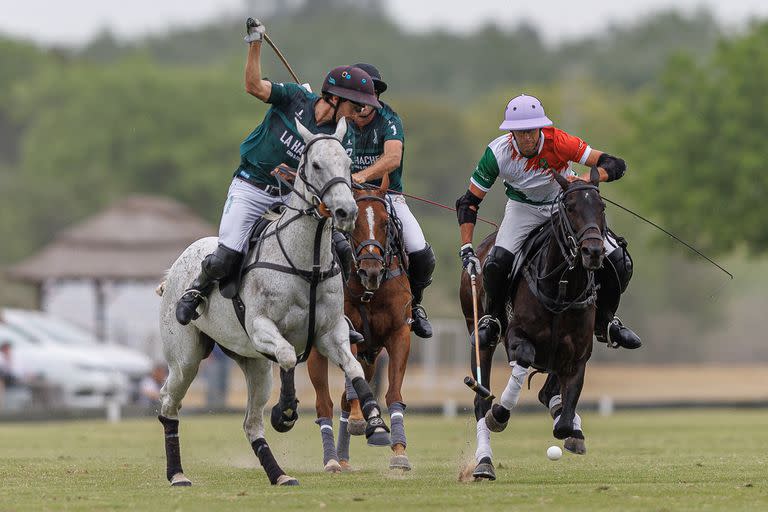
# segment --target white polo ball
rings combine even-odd
[[[562,457],[562,453],[563,453],[561,448],[557,446],[550,446],[547,450],[547,457],[551,460],[555,461],[560,459]]]

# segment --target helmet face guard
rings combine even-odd
[[[520,95],[509,101],[505,111],[504,121],[500,125],[499,129],[504,130],[517,131],[541,128],[554,124],[546,115],[543,107],[540,101],[536,97],[525,95]]]
[[[373,80],[366,72],[359,68],[352,66],[341,66],[331,70],[326,77],[322,89],[323,93],[331,94],[358,104],[367,105],[377,108],[381,108],[381,105],[376,97]]]

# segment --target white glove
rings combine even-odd
[[[252,18],[248,18],[246,22],[246,28],[247,34],[244,38],[244,41],[249,44],[253,42],[261,42],[266,31],[265,26],[257,19]]]

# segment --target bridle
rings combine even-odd
[[[395,254],[392,237],[399,232],[400,221],[396,214],[390,198],[367,194],[355,198],[356,203],[371,201],[383,204],[387,213],[385,228],[384,246],[374,238],[369,238],[359,242],[352,238],[355,267],[359,267],[359,262],[367,260],[373,260],[381,264],[384,274],[382,282],[402,274],[402,261],[397,269],[391,269],[393,257],[397,255],[403,258],[401,254]],[[365,289],[360,298],[362,302],[369,302],[376,291]],[[355,185],[355,188],[365,189],[369,187]],[[365,250],[372,247],[377,250]]]
[[[598,240],[602,242],[605,236],[605,218],[603,212],[603,229],[595,222],[587,223],[577,233],[573,228],[565,207],[565,199],[570,193],[585,191],[597,191],[599,197],[599,188],[592,184],[585,183],[576,185],[561,192],[553,204],[550,221],[562,254],[570,270],[574,268],[579,248],[585,240]],[[557,211],[559,220],[559,227],[555,226],[555,215]]]
[[[311,207],[304,209],[289,208],[294,210],[303,215],[310,215],[319,220],[330,216],[327,208],[324,203],[324,198],[331,188],[338,184],[342,184],[351,190],[351,179],[338,176],[330,179],[319,189],[309,181],[306,171],[310,147],[320,140],[333,140],[341,144],[341,143],[334,135],[320,135],[310,140],[305,146],[302,154],[302,158],[297,171],[298,176],[312,195],[308,199],[304,194],[300,192],[290,183],[277,174],[278,179],[301,199]]]
[[[528,262],[523,272],[531,291],[548,311],[556,315],[570,309],[584,309],[595,304],[597,289],[593,270],[586,270],[586,281],[583,290],[571,300],[566,300],[565,297],[568,281],[566,274],[574,269],[579,261],[578,249],[585,240],[604,240],[606,228],[601,229],[596,222],[588,223],[576,232],[567,214],[564,200],[570,193],[585,191],[599,191],[597,186],[587,183],[580,183],[561,192],[553,203],[550,218],[551,232],[556,241],[563,258],[561,263],[542,275],[537,269],[546,270],[545,256],[548,251],[548,244],[544,244]],[[557,297],[551,297],[541,289],[540,283],[553,277],[559,274]],[[606,226],[603,212],[603,225]]]

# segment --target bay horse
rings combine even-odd
[[[591,355],[594,330],[597,292],[594,272],[602,266],[604,255],[604,239],[606,231],[605,206],[598,189],[599,175],[593,166],[590,182],[579,180],[570,183],[558,173],[552,173],[562,190],[552,207],[552,217],[537,231],[543,239],[538,246],[530,239],[517,258],[524,258],[526,248],[533,245],[528,257],[514,266],[521,271],[511,277],[507,302],[508,328],[504,336],[504,343],[513,372],[499,402],[493,405],[479,395],[475,396],[475,416],[478,421],[475,478],[495,480],[490,444],[490,431],[499,432],[504,430],[510,417],[510,411],[516,404],[529,368],[549,374],[538,398],[549,410],[554,421],[553,434],[556,439],[565,439],[564,447],[573,453],[584,454],[586,449],[580,418],[576,409],[584,381],[586,364]],[[469,275],[462,273],[460,295],[462,307],[470,334],[474,327]],[[489,388],[494,346],[480,348],[481,384]],[[492,233],[479,246],[478,255],[483,261],[495,242],[496,233]],[[475,351],[471,350],[471,369],[476,368]]]
[[[184,474],[181,463],[178,415],[182,400],[197,373],[200,363],[217,343],[243,370],[247,382],[248,400],[243,429],[272,485],[297,485],[298,481],[285,473],[277,463],[265,439],[263,410],[271,391],[273,360],[283,369],[290,369],[310,355],[313,343],[318,352],[340,366],[359,394],[367,424],[366,433],[388,437],[388,430],[359,363],[350,351],[348,326],[343,318],[344,291],[340,270],[331,250],[332,223],[342,231],[352,231],[358,210],[351,191],[350,160],[341,143],[346,131],[346,122],[341,120],[334,135],[314,135],[297,121],[297,128],[305,143],[294,187],[286,208],[266,229],[249,256],[239,290],[240,304],[246,307],[238,313],[233,302],[214,290],[201,316],[188,325],[182,326],[175,320],[175,303],[196,275],[201,262],[217,245],[217,237],[200,239],[188,247],[174,263],[158,289],[161,296],[160,321],[163,351],[169,367],[169,375],[160,392],[161,408],[159,418],[164,427],[167,468],[166,475],[172,486],[188,486],[192,483]]]

